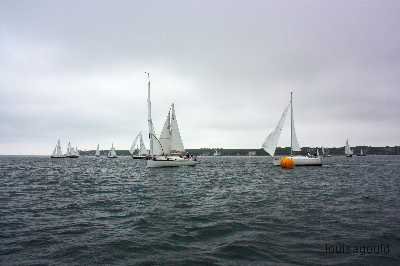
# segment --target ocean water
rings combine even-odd
[[[117,159],[82,157],[78,159],[51,159],[43,157],[0,156],[0,265],[266,265],[400,265],[400,156],[333,157],[326,158],[324,167],[298,167],[292,170],[285,170],[272,166],[268,157],[201,157],[198,166],[164,169],[145,169],[145,161],[121,157]]]

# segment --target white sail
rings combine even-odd
[[[98,144],[96,149],[95,156],[100,156],[99,144]]]
[[[151,115],[151,93],[150,74],[146,72],[148,79],[148,96],[147,100],[148,106],[148,127],[149,133],[150,151],[150,155],[161,155],[162,151],[161,145],[160,142],[157,137],[156,137],[153,123]]]
[[[147,155],[148,153],[148,152],[144,143],[142,133],[140,133],[140,142],[139,155]]]
[[[62,154],[62,150],[60,140],[58,139],[56,147],[56,154],[57,156],[61,156]]]
[[[170,154],[171,140],[171,110],[169,110],[168,113],[166,120],[165,120],[163,128],[161,132],[159,140],[161,143],[164,155],[165,154]]]
[[[117,157],[116,151],[113,145],[113,144],[112,142],[112,146],[109,152],[108,153],[108,157]]]
[[[275,152],[279,139],[284,123],[285,122],[288,111],[290,105],[288,105],[284,110],[278,123],[276,127],[267,137],[264,142],[262,146],[264,150],[272,156],[274,156]]]
[[[140,136],[141,134],[140,132],[135,138],[133,141],[129,151],[131,153],[129,154],[134,154],[134,152],[135,152],[137,148],[136,149],[137,142],[139,138],[139,134]]]
[[[67,156],[71,156],[73,151],[73,147],[72,149],[70,142],[68,142],[67,149],[67,153],[66,154]]]
[[[56,153],[57,151],[57,147],[55,147],[52,153],[53,157],[54,156],[58,153]]]
[[[74,152],[75,157],[76,156],[80,156],[79,150],[78,149],[76,145]]]
[[[362,148],[360,150],[360,155],[363,155],[364,154]]]
[[[324,147],[321,147],[322,155],[325,156],[325,151]]]
[[[319,151],[319,149],[317,147],[316,154],[318,158],[320,156]]]
[[[294,124],[293,106],[292,95],[292,91],[291,93],[290,103],[291,109],[291,152],[296,151],[301,151],[301,150],[297,137]]]
[[[172,108],[171,125],[171,137],[170,150],[174,152],[183,152],[185,151],[184,148],[177,121],[175,111],[174,104],[172,104]]]
[[[349,140],[346,140],[345,153],[347,155],[352,155],[353,153],[353,152],[350,147],[348,141]]]

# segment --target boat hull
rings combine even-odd
[[[292,159],[294,160],[295,166],[322,166],[322,159],[319,157],[315,157],[297,156],[287,156]],[[273,165],[278,166],[280,166],[281,159],[284,157],[273,157]]]
[[[195,166],[198,162],[191,159],[186,159],[178,157],[165,157],[161,158],[149,159],[147,161],[147,167],[150,168],[173,167],[186,166]]]
[[[59,159],[66,158],[66,156],[50,156],[50,158],[55,159]]]
[[[71,156],[67,156],[67,158],[79,158],[79,156],[77,155],[69,155]]]
[[[132,155],[131,154],[132,159],[147,159],[147,156]]]
[[[107,158],[114,159],[114,158],[118,158],[118,156],[107,156]]]

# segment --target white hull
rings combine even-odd
[[[150,168],[169,167],[188,166],[193,166],[197,164],[198,162],[191,159],[185,159],[180,157],[172,156],[170,157],[156,157],[155,159],[151,159],[147,160],[147,167]]]
[[[295,164],[295,166],[322,166],[322,159],[319,157],[315,157],[297,156],[288,156],[288,157],[293,159]],[[278,166],[280,166],[280,162],[283,157],[273,157],[273,165]]]

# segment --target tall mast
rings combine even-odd
[[[293,153],[293,128],[294,124],[293,117],[293,113],[292,96],[293,92],[290,92],[290,103],[291,119],[291,145],[290,154],[292,157]]]
[[[152,135],[154,131],[153,128],[151,113],[151,108],[150,91],[150,74],[147,72],[144,73],[147,74],[148,82],[148,96],[147,100],[148,106],[148,126],[149,134],[150,150],[150,154],[152,157],[153,153],[153,137]]]

